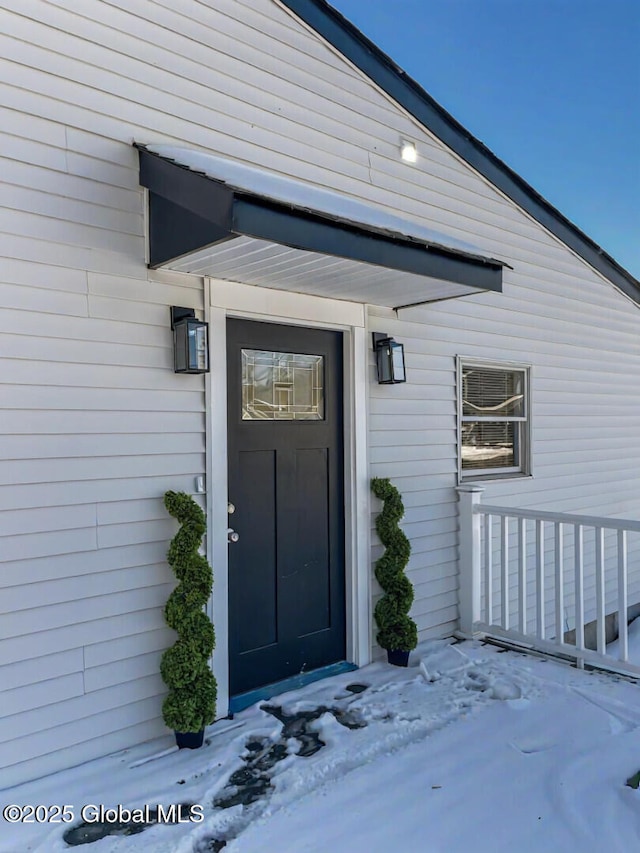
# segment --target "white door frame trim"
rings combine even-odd
[[[216,632],[216,648],[213,655],[213,671],[218,683],[217,718],[227,716],[229,703],[228,634],[228,551],[227,528],[233,525],[233,516],[227,516],[227,402],[226,317],[238,317],[266,322],[281,322],[344,331],[345,568],[346,580],[346,658],[360,667],[369,663],[371,658],[370,510],[367,438],[368,432],[367,411],[368,359],[365,305],[226,282],[205,278],[205,318],[209,323],[210,371],[205,380],[207,505],[208,529],[212,532],[207,541],[207,555],[213,567],[214,579],[211,613]]]

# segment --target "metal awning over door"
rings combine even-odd
[[[169,146],[138,146],[140,161],[140,184],[149,190],[149,234],[150,266],[265,287],[396,308],[470,294],[479,290],[502,291],[502,262],[465,243],[340,194],[208,154]]]

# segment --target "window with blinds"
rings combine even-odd
[[[461,478],[489,477],[506,474],[529,474],[529,455],[528,369],[524,367],[490,365],[459,360],[459,458]]]

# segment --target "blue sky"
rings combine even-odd
[[[465,127],[636,277],[640,279],[640,0],[328,0],[418,82]]]

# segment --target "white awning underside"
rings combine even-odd
[[[336,257],[303,251],[245,236],[190,254],[167,265],[172,270],[207,276],[217,279],[288,291],[391,307],[396,307],[457,297],[480,292],[475,288]]]

